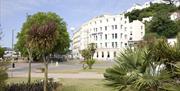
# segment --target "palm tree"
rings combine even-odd
[[[29,47],[31,47],[31,49],[38,51],[38,53],[42,56],[44,63],[45,68],[44,77],[45,75],[44,84],[44,91],[47,91],[48,74],[48,62],[47,58],[48,56],[52,51],[52,50],[54,47],[55,46],[58,34],[56,30],[56,26],[57,27],[55,22],[49,21],[48,22],[42,25],[33,25],[29,32],[28,31],[28,35]]]
[[[131,49],[127,49],[125,52],[120,54],[116,61],[117,64],[111,68],[107,69],[104,75],[104,77],[110,82],[106,85],[111,86],[113,86],[114,87],[120,91],[124,90],[141,91],[157,91],[158,87],[161,85],[160,82],[167,78],[168,78],[167,72],[164,70],[157,70],[157,68],[162,64],[155,64],[151,58],[150,51],[149,51],[146,49],[137,49],[133,50]],[[167,75],[164,75],[165,74]]]

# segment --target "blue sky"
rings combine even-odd
[[[25,22],[27,13],[32,15],[33,14],[40,11],[47,12],[49,11],[57,13],[58,15],[62,17],[67,24],[68,30],[68,31],[72,36],[72,32],[70,30],[71,27],[73,27],[77,28],[82,24],[87,21],[96,16],[104,14],[119,14],[130,8],[132,5],[136,3],[143,4],[148,1],[151,1],[149,0],[0,0],[0,21],[1,27],[3,31],[3,37],[1,41],[0,40],[0,45],[8,47],[11,47],[12,36],[12,30],[15,30],[14,35],[16,38],[17,33],[21,31],[22,24]],[[16,39],[14,40],[17,41]]]

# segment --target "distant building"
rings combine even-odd
[[[173,46],[176,42],[177,44],[177,39],[175,38],[170,38],[168,39],[167,40],[167,41],[169,44]]]
[[[130,12],[134,10],[142,10],[142,9],[150,7],[151,4],[160,3],[158,4],[164,3],[165,4],[169,4],[169,2],[168,1],[160,0],[154,0],[150,2],[145,2],[143,5],[139,4],[137,4],[137,3],[132,6],[131,8],[126,11],[126,12]],[[179,7],[180,5],[180,0],[176,0],[172,3],[177,7]]]
[[[88,47],[88,44],[93,43],[95,43],[97,48],[97,49],[94,55],[94,58],[98,60],[112,60],[118,55],[119,51],[123,51],[124,49],[125,48],[130,46],[129,41],[138,41],[142,40],[145,33],[145,28],[144,24],[140,21],[138,20],[134,20],[134,21],[130,23],[129,20],[129,18],[124,16],[124,14],[119,14],[121,15],[104,15],[96,17],[90,20],[84,24],[74,33],[73,38],[73,50],[74,58],[82,58],[80,54],[80,51]]]
[[[148,22],[150,22],[151,21],[153,17],[151,15],[150,17],[146,17],[142,19],[142,21],[143,23]]]
[[[180,11],[172,13],[170,17],[171,19],[172,20],[177,21],[175,20],[180,20]]]

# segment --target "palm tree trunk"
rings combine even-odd
[[[46,59],[45,55],[43,55],[44,64],[45,68],[44,77],[44,91],[47,91],[47,87],[48,79],[48,63]]]

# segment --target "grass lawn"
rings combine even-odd
[[[81,69],[69,70],[51,70],[47,71],[50,73],[74,73],[87,72],[95,72],[99,74],[103,74],[105,72],[106,68],[94,68],[92,69],[84,69],[86,70]]]
[[[105,83],[105,81],[104,80],[96,79],[60,79],[61,83],[63,83],[63,86],[62,91],[116,91],[111,88],[104,85]]]

